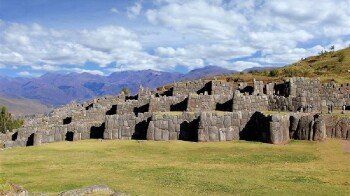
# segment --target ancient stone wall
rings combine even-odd
[[[147,132],[147,140],[155,140],[157,141],[162,140],[164,141],[171,140],[198,141],[199,116],[199,113],[187,112],[176,112],[175,114],[167,113],[155,113],[152,117]]]
[[[173,96],[183,95],[187,95],[190,93],[204,94],[204,92],[207,92],[208,95],[212,94],[212,83],[211,81],[201,80],[196,80],[192,81],[175,83],[173,87]]]
[[[200,127],[198,135],[198,141],[204,142],[213,141],[224,141],[239,140],[242,132],[252,114],[251,112],[245,111],[240,111],[236,112],[202,112],[200,115],[200,123],[199,127]]]
[[[235,89],[233,84],[225,81],[219,80],[216,80],[212,81],[212,95],[232,95]]]
[[[185,111],[187,110],[188,102],[188,95],[177,95],[179,96],[166,97],[168,96],[156,97],[151,97],[150,102],[150,106],[149,111],[152,112],[159,112],[178,111]]]
[[[253,82],[254,92],[253,91],[254,95],[260,95],[264,94],[264,89],[265,85],[264,85],[263,81],[256,81],[255,78]]]
[[[27,118],[24,127],[16,130],[12,133],[0,134],[0,141],[5,147],[38,145],[58,141],[72,141],[88,139],[138,139],[161,140],[212,141],[248,140],[279,144],[287,143],[290,139],[309,140],[324,140],[326,136],[344,139],[349,139],[350,118],[346,115],[337,116],[320,114],[330,103],[336,109],[341,109],[345,104],[348,111],[350,107],[350,84],[337,85],[333,82],[321,85],[319,80],[304,78],[291,78],[281,83],[265,83],[255,80],[251,83],[228,82],[220,80],[199,80],[176,83],[159,91],[152,91],[141,87],[137,95],[125,96],[123,93],[117,96],[105,96],[81,103],[72,103],[57,109],[47,115],[38,115]],[[265,115],[265,111],[285,111],[280,113]]]
[[[291,115],[290,120],[291,125],[290,126],[290,137],[294,139],[301,140],[315,140],[313,141],[324,140],[326,137],[326,122],[322,117],[317,114],[308,114],[299,113]]]
[[[208,111],[212,111],[215,110],[216,102],[215,104],[214,96],[210,95],[206,95],[190,94],[188,98],[188,102],[187,111],[192,112]]]
[[[329,105],[333,105],[336,109],[341,109],[345,105],[350,105],[350,84],[345,84],[339,85],[333,82],[329,82],[331,83],[324,84],[322,87],[320,92],[322,100],[322,107],[325,108]]]
[[[106,116],[106,118],[104,136],[105,139],[146,139],[146,135],[150,120],[152,116],[152,113],[146,112],[148,113],[140,113],[137,117],[133,114],[127,114]]]
[[[350,140],[350,118],[345,116],[333,115],[322,115],[322,116],[324,119],[326,126],[327,133],[327,137],[332,138],[345,139]]]
[[[269,106],[269,104],[268,97],[265,95],[253,95],[243,94],[238,91],[237,90],[234,94],[233,99],[233,111],[239,111],[243,110],[250,111],[264,111],[268,110]]]

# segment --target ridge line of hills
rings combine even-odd
[[[14,114],[33,114],[46,112],[50,108],[70,103],[72,101],[84,101],[98,96],[119,94],[122,88],[129,88],[133,93],[137,92],[140,85],[154,89],[162,85],[183,80],[190,80],[213,75],[228,74],[235,72],[230,70],[215,66],[208,66],[203,68],[193,70],[185,74],[174,72],[169,72],[149,70],[129,71],[115,72],[107,76],[103,76],[86,73],[71,73],[67,74],[59,73],[48,73],[36,78],[26,78],[18,77],[16,78],[0,76],[0,106],[4,105],[8,107],[10,112]],[[31,110],[22,107],[28,106]]]

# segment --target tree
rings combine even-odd
[[[345,57],[344,53],[342,52],[340,53],[339,53],[338,57],[338,61],[341,62],[343,62]]]
[[[278,76],[279,73],[278,70],[274,69],[275,70],[271,70],[269,73],[270,78],[271,77],[275,77]]]
[[[333,45],[330,47],[330,51],[333,53],[335,49],[335,46]]]
[[[8,112],[6,107],[1,107],[0,114],[0,131],[1,133],[5,133],[7,130],[12,131],[14,129],[20,128],[23,124],[23,120],[19,119],[14,119],[10,113]]]
[[[122,93],[123,91],[124,94],[128,96],[129,95],[131,94],[130,88],[129,90],[127,87],[123,87],[125,88],[121,88],[123,89],[119,92]]]

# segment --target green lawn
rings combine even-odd
[[[77,142],[61,142],[32,147],[7,149],[0,152],[0,178],[20,185],[32,192],[39,192],[56,193],[66,190],[96,184],[105,184],[118,191],[130,193],[134,195],[200,195],[259,194],[278,195],[282,194],[294,195],[299,194],[350,195],[350,154],[344,153],[341,140],[330,140],[323,142],[294,141],[287,145],[274,145],[239,141],[233,142],[195,143],[175,141],[167,142],[154,142],[120,141],[116,140],[108,141],[86,140]]]

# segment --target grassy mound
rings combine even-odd
[[[281,81],[286,78],[293,77],[315,77],[319,78],[323,82],[335,81],[338,83],[350,83],[350,47],[344,49],[332,52],[328,52],[320,54],[316,56],[312,56],[301,60],[293,64],[284,67],[269,71],[252,71],[249,73],[242,73],[234,74],[230,76],[218,76],[215,78],[219,79],[231,81],[240,81],[251,82],[254,78],[258,80],[269,82],[270,81]],[[208,79],[214,79],[212,77]]]
[[[125,192],[133,194],[154,195],[162,194],[169,195],[233,194],[301,194],[350,195],[350,155],[344,153],[340,140],[330,140],[321,143],[300,141],[281,146],[243,141],[210,143],[194,143],[177,141],[165,142],[156,142],[120,141],[114,140],[108,141],[86,140],[75,142],[63,142],[31,147],[7,149],[0,152],[0,175],[6,180],[20,185],[32,192],[39,192],[56,193],[66,190],[97,184],[105,184],[117,191]]]

